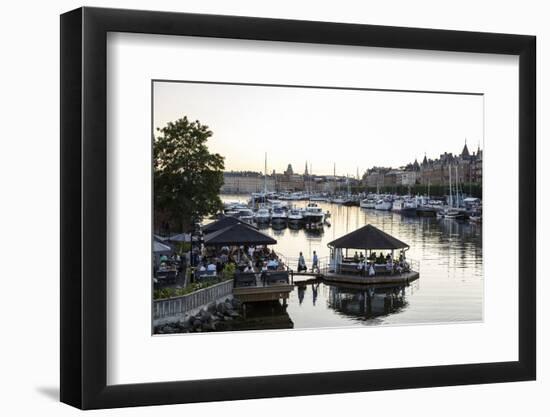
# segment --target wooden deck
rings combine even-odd
[[[239,287],[233,289],[233,295],[242,302],[251,302],[268,301],[283,300],[284,303],[287,298],[288,300],[289,293],[293,291],[294,287],[292,284],[272,284],[274,285]]]
[[[289,293],[293,291],[294,287],[291,283],[281,283],[265,285],[260,278],[260,274],[256,274],[256,285],[237,287],[233,288],[233,296],[237,298],[242,302],[253,302],[268,301],[283,300],[283,304],[286,304],[286,300],[289,296]]]
[[[364,276],[349,274],[326,273],[323,277],[325,281],[331,282],[361,284],[405,284],[417,280],[419,277],[419,273],[415,271],[410,271],[410,272],[399,274],[379,274],[372,276]]]

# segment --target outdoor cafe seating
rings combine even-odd
[[[331,250],[331,271],[338,274],[358,275],[367,277],[372,275],[371,266],[374,271],[374,275],[387,274],[399,274],[409,271],[409,266],[405,259],[405,252],[409,247],[407,244],[386,233],[372,225],[369,224],[365,226],[339,238],[327,244]],[[357,251],[364,252],[368,256],[358,259],[357,255]],[[348,256],[350,250],[355,251],[356,255],[353,257]],[[400,251],[399,259],[396,259],[395,254],[396,249]],[[378,257],[374,251],[381,251]],[[385,256],[381,252],[385,251]]]

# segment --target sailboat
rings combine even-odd
[[[462,215],[458,209],[454,208],[453,200],[452,177],[452,173],[451,166],[450,163],[448,167],[449,169],[449,206],[438,212],[437,217],[442,217],[446,219],[457,219],[462,216]],[[458,173],[457,175],[456,181],[458,184]],[[458,203],[458,190],[457,192],[457,205]]]

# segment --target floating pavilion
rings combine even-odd
[[[413,262],[406,259],[405,252],[409,249],[409,245],[370,224],[368,224],[329,243],[330,253],[330,260],[328,269],[324,275],[324,279],[328,281],[356,283],[407,283],[419,278],[419,272],[413,269]],[[393,262],[396,249],[400,252],[401,258],[408,266],[398,273],[386,264],[378,264],[373,260],[374,275],[370,275],[358,262],[348,256],[349,250],[364,251],[367,262],[374,251],[391,251],[391,258]]]

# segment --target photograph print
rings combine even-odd
[[[377,326],[483,322],[484,287],[482,234],[484,95],[466,92],[418,91],[153,80],[152,85],[153,212],[152,225],[152,332],[156,335],[211,332],[287,330]]]

